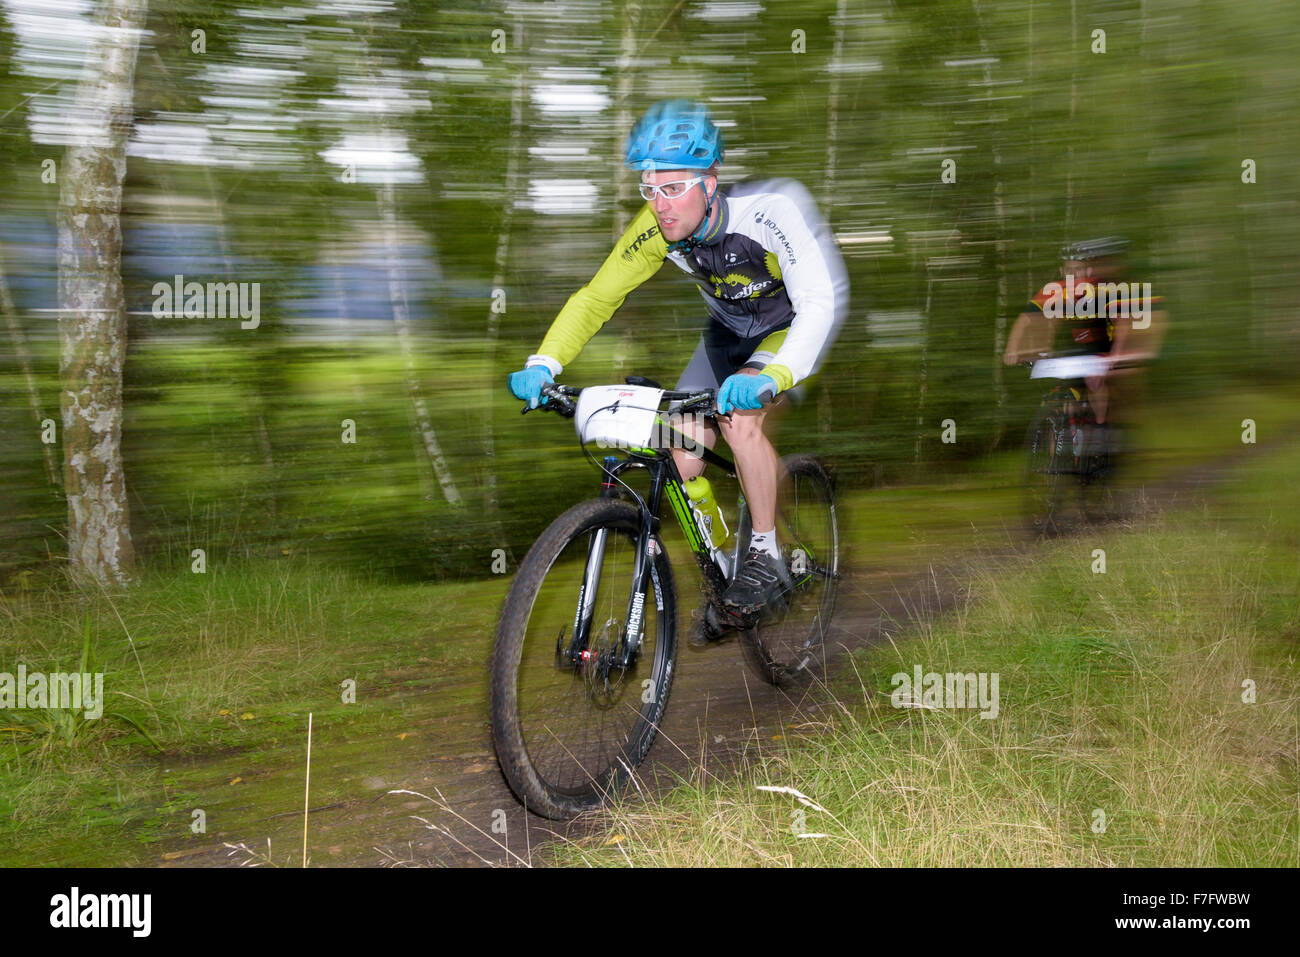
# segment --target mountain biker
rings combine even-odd
[[[1091,409],[1107,448],[1115,446],[1112,431],[1117,392],[1135,370],[1113,368],[1114,363],[1154,358],[1165,330],[1166,314],[1153,308],[1162,298],[1151,296],[1149,283],[1133,282],[1127,271],[1127,240],[1113,235],[1067,245],[1061,249],[1062,278],[1042,287],[1019,316],[1009,336],[1003,359],[1008,366],[1046,352],[1052,355],[1097,355],[1110,360],[1104,372],[1083,379]]]
[[[592,280],[569,298],[524,369],[509,376],[510,391],[533,406],[546,401],[539,391],[569,364],[630,293],[669,260],[697,282],[708,311],[708,324],[676,387],[679,391],[717,389],[718,426],[735,456],[737,471],[750,510],[753,530],[745,557],[722,600],[738,617],[751,615],[792,587],[790,572],[779,550],[775,527],[780,458],[763,430],[770,413],[786,403],[790,391],[817,371],[847,312],[848,277],[835,240],[805,187],[791,179],[775,179],[718,187],[718,171],[724,155],[723,136],[703,105],[684,100],[665,100],[654,104],[630,132],[625,149],[625,165],[641,171],[642,207]],[[705,471],[700,457],[676,447],[671,452],[684,482]],[[681,431],[708,447],[716,443],[716,426],[685,423]]]

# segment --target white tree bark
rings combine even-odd
[[[419,377],[414,348],[411,341],[411,324],[404,277],[400,267],[401,258],[398,240],[398,218],[395,192],[390,174],[376,191],[376,201],[383,232],[389,291],[399,349],[403,357],[405,382],[420,439],[435,477],[447,502],[454,507],[464,507],[464,501],[455,484],[437,438]],[[366,36],[362,36],[362,60],[371,79],[379,78],[379,64]],[[388,124],[383,113],[374,116],[374,128],[382,140],[388,140]],[[375,25],[373,21],[367,23],[367,36],[374,36]]]
[[[122,372],[127,349],[126,311],[120,271],[122,185],[126,169],[126,146],[133,123],[133,79],[140,38],[146,20],[147,0],[103,0],[96,30],[74,101],[75,134],[66,154],[60,180],[58,259],[61,351],[60,372],[65,484],[69,515],[68,544],[71,567],[106,584],[127,584],[133,577],[134,557],[120,444],[122,417]]]
[[[458,507],[463,506],[463,500],[453,480],[437,439],[420,383],[410,336],[410,318],[403,277],[400,272],[400,251],[397,244],[397,223],[395,198],[391,182],[386,182],[377,192],[377,201],[384,230],[390,297],[399,347],[404,360],[407,391],[411,400],[418,430],[436,478],[448,503]]]

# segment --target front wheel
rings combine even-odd
[[[621,789],[653,745],[671,687],[676,650],[674,589],[668,557],[656,536],[638,635],[626,634],[641,520],[635,507],[625,502],[602,498],[577,504],[554,521],[528,551],[509,590],[497,631],[491,675],[491,720],[495,749],[506,780],[528,810],[553,819],[565,819],[594,808]],[[573,638],[579,618],[589,621],[584,647],[576,647]],[[618,664],[629,640],[640,647],[625,668]]]
[[[1026,439],[1026,464],[1023,483],[1027,516],[1034,532],[1043,536],[1054,536],[1066,528],[1065,490],[1077,480],[1071,436],[1065,415],[1053,404],[1045,402],[1028,431]]]
[[[838,527],[832,480],[823,465],[813,456],[797,455],[782,458],[782,477],[778,488],[776,529],[783,556],[791,572],[793,589],[776,608],[768,608],[755,626],[741,632],[741,643],[750,666],[765,681],[784,688],[800,687],[825,670],[825,640],[834,609],[839,573]]]

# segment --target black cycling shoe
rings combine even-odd
[[[712,604],[707,604],[702,614],[698,609],[693,614],[693,626],[688,638],[688,644],[694,648],[704,648],[718,643],[732,631],[734,626],[724,623],[717,610]]]
[[[751,547],[728,589],[722,596],[723,603],[733,614],[743,618],[750,616],[781,599],[793,588],[792,579],[783,559],[772,556],[760,549]]]

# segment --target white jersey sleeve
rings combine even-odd
[[[795,180],[772,180],[763,192],[753,195],[742,222],[735,226],[776,256],[795,316],[785,340],[765,370],[784,391],[818,371],[848,312],[848,275],[834,237],[807,190]]]

